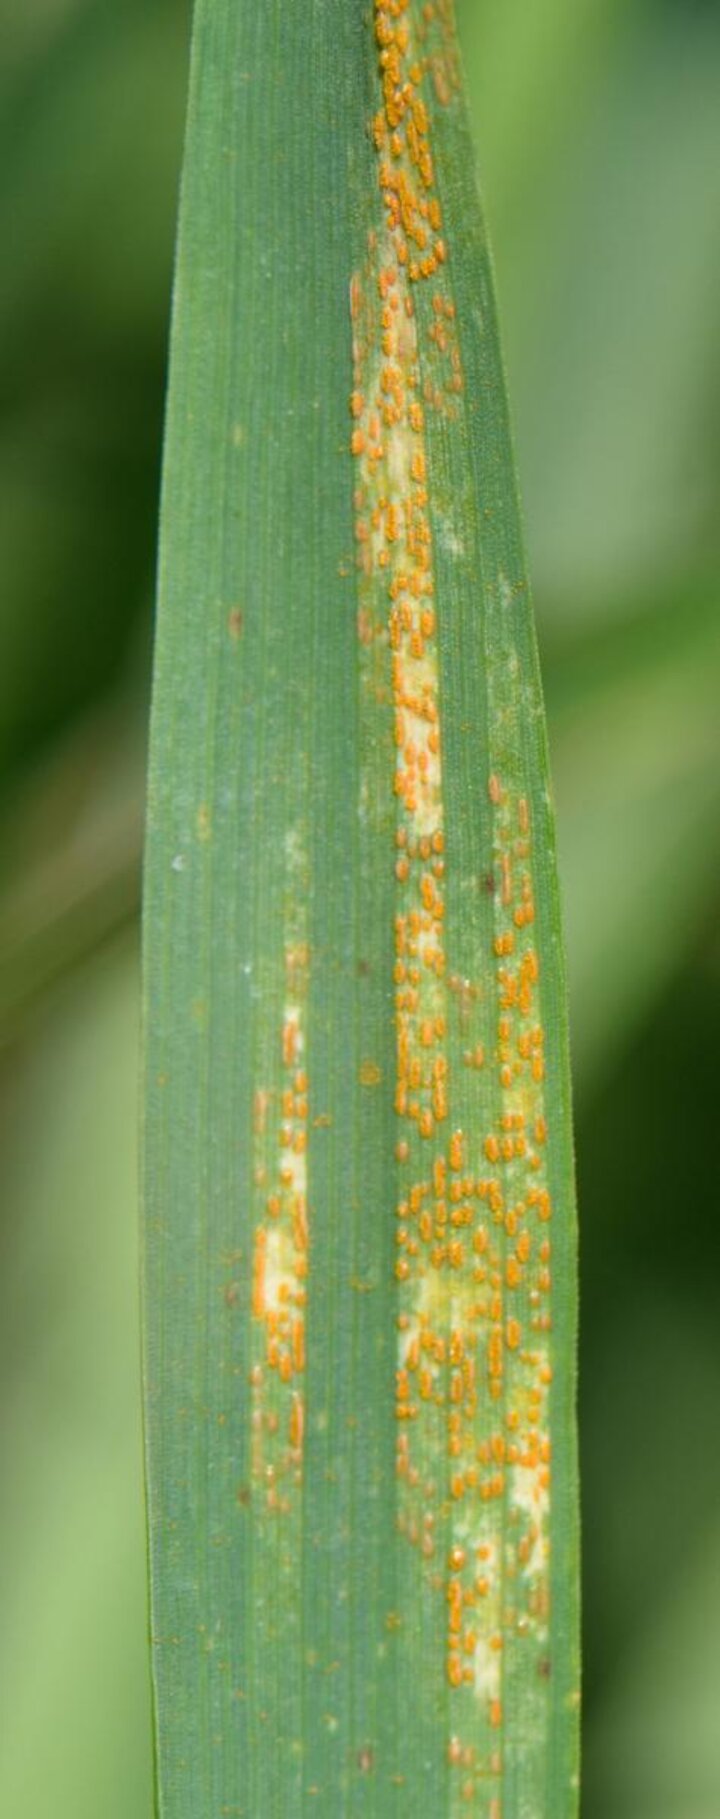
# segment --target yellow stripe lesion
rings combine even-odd
[[[305,1417],[304,1388],[308,1245],[308,1080],[306,1046],[306,1005],[309,955],[304,931],[304,905],[296,901],[284,950],[285,999],[276,1039],[275,1087],[257,1091],[254,1105],[255,1181],[261,1215],[254,1232],[251,1302],[255,1353],[251,1374],[253,1394],[253,1479],[269,1511],[288,1512],[293,1487],[301,1483]]]
[[[463,1772],[462,1799],[472,1803],[502,1767],[503,1665],[507,1642],[547,1635],[550,1479],[549,1394],[550,1201],[545,1168],[544,1036],[539,1010],[530,810],[525,795],[493,771],[486,798],[493,842],[486,885],[495,909],[491,952],[478,955],[478,982],[453,974],[447,956],[442,717],[433,540],[435,534],[429,500],[428,412],[457,418],[464,384],[450,281],[451,259],[435,182],[430,106],[450,100],[456,86],[448,5],[374,0],[382,104],[372,123],[379,191],[378,222],[368,236],[366,260],[351,283],[354,357],[350,444],[354,459],[362,687],[381,705],[390,679],[394,737],[395,851],[395,958],[397,1233],[398,1347],[396,1397],[401,1528],[418,1553],[426,1584],[440,1586],[446,1613],[445,1673],[450,1687],[472,1698],[458,1709],[466,1741],[453,1730],[448,1759]],[[497,1012],[494,1044],[450,1042],[450,1032],[470,1028],[487,976],[493,977]],[[447,1496],[426,1493],[441,1419],[447,1462]],[[468,1102],[468,1077],[478,1118],[464,1129],[452,1106]],[[438,1559],[439,1532],[451,1535],[447,1558]],[[499,1795],[482,1809],[500,1819]],[[460,1095],[454,1069],[470,1070]]]

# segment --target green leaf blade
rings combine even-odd
[[[147,1345],[149,1493],[161,1814],[473,1813],[494,1819],[574,1812],[576,1675],[574,1388],[574,1227],[562,967],[541,706],[489,270],[471,177],[449,9],[376,6],[374,33],[353,6],[277,11],[198,10],[182,211],[167,441],[147,880]]]

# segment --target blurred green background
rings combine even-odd
[[[478,146],[495,249],[550,721],[568,931],[582,1230],[581,1420],[584,1467],[586,1723],[584,1819],[717,1819],[720,1814],[720,1202],[717,1159],[720,843],[720,8],[704,0],[466,0],[461,9]],[[188,41],[187,0],[32,0],[3,14],[0,97],[0,1012],[1,1191],[0,1812],[17,1819],[149,1819],[151,1805],[137,1359],[136,1228],[137,900],[157,489],[172,244]]]

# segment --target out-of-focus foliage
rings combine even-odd
[[[463,0],[470,89],[496,256],[550,718],[571,969],[583,1255],[582,1432],[585,1473],[586,1819],[714,1819],[720,1800],[717,1628],[720,1465],[713,1439],[720,1386],[714,1102],[720,975],[717,923],[720,835],[719,713],[720,221],[716,123],[720,106],[720,10],[708,0]],[[145,1819],[151,1810],[139,1450],[134,1173],[137,864],[164,357],[188,33],[186,0],[33,0],[4,19],[0,97],[0,556],[0,868],[2,1371],[0,1809],[30,1819]]]

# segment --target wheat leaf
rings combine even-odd
[[[287,0],[259,5],[197,0],[181,211],[164,480],[146,891],[146,1377],[153,1648],[161,1819],[358,1814],[570,1819],[577,1806],[577,1531],[574,1420],[575,1244],[564,978],[542,708],[488,250],[473,175],[452,13],[446,1]]]

